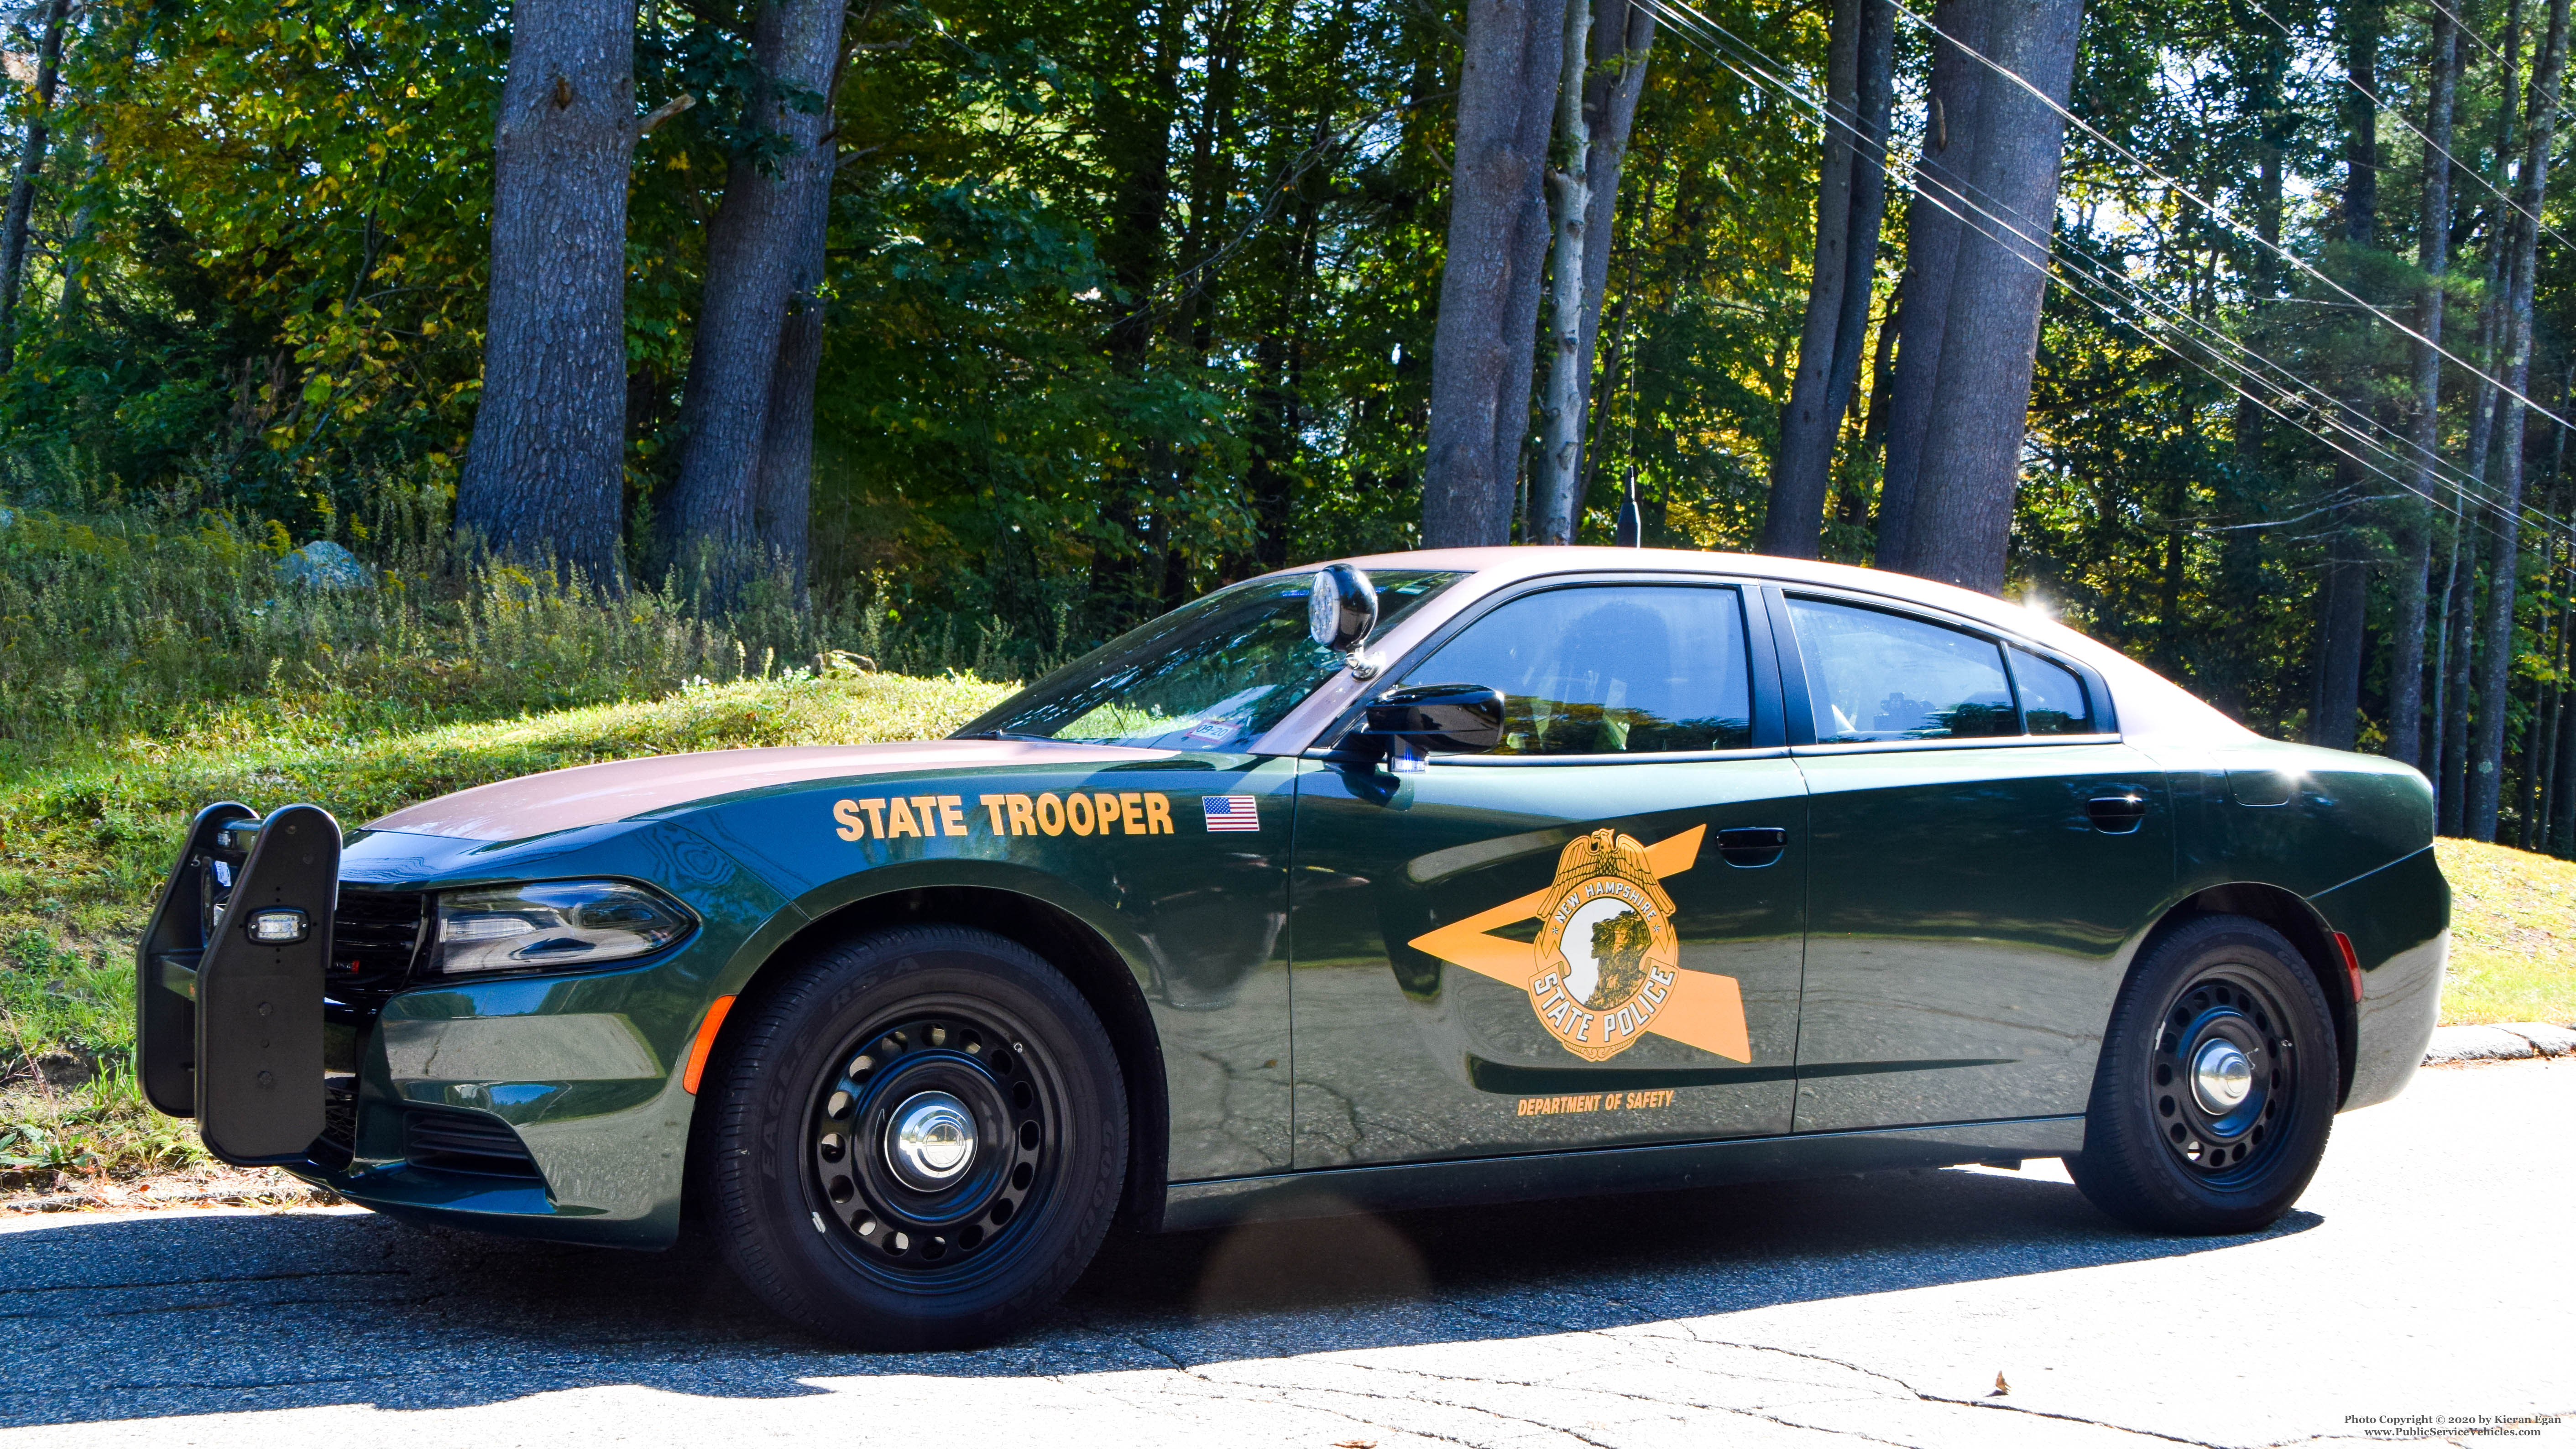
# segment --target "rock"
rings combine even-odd
[[[85,1053],[67,1051],[48,1052],[37,1058],[37,1069],[48,1086],[58,1089],[74,1088],[87,1084],[97,1076],[96,1062]]]
[[[284,582],[329,591],[360,590],[373,587],[372,572],[342,545],[325,540],[316,540],[287,555],[278,562],[278,573]]]

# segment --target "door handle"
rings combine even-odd
[[[2097,796],[2087,802],[2087,813],[2095,830],[2108,834],[2127,834],[2137,832],[2147,815],[2147,800],[2141,792],[2128,791]]]
[[[1757,868],[1776,863],[1785,849],[1788,831],[1781,827],[1732,827],[1718,831],[1718,842],[1721,855],[1730,865],[1742,868]]]

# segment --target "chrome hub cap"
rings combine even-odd
[[[972,1162],[977,1142],[974,1120],[964,1103],[946,1092],[923,1092],[902,1103],[893,1113],[886,1134],[887,1162],[908,1184],[926,1191],[937,1190],[961,1176]]]
[[[2252,1090],[2252,1066],[2246,1055],[2232,1043],[2221,1038],[2203,1042],[2193,1062],[2192,1088],[2203,1109],[2215,1117],[2223,1117],[2242,1103]]]

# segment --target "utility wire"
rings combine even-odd
[[[2216,203],[2198,195],[2177,179],[2158,170],[2137,153],[2107,135],[2016,72],[1940,30],[1934,23],[1898,2],[1893,9],[2024,90],[2072,125],[2180,196],[2194,203],[2223,227],[2250,240],[2415,341],[2433,349],[2444,358],[2562,428],[2570,425],[2566,419],[2537,401],[2457,355],[2397,317],[2367,301],[2295,253],[2249,229]]]
[[[2343,84],[2370,101],[2380,114],[2387,115],[2449,164],[2563,246],[2576,248],[2576,242],[2549,225],[2535,212],[2488,180],[2481,171],[2462,162],[2450,151],[2435,144],[2432,138],[2408,120],[2400,109],[2393,107],[2347,72],[2341,72],[2339,77]],[[2293,30],[2255,0],[2241,0],[2247,7],[2282,32],[2284,37],[2295,41],[2297,37]]]
[[[2383,478],[2472,527],[2494,528],[2466,512],[2472,485],[2461,477],[2444,478],[2460,505],[2422,491],[2407,478],[2354,451],[2356,446],[2402,466],[2426,461],[2407,439],[2402,453],[2370,434],[2391,431],[2344,401],[2324,393],[2282,365],[2155,295],[2127,274],[2095,258],[2078,256],[2091,271],[2079,277],[2060,257],[2056,266],[2036,263],[2077,296],[2229,390],[2361,468]],[[1685,0],[1642,0],[1698,48],[1749,84],[1803,102],[1829,124],[1851,128],[1774,58],[1712,21]],[[2055,259],[2053,250],[1966,196],[1963,184],[1958,199],[1975,217],[1919,186],[1915,193],[1993,241],[2002,239],[1988,224]],[[2144,319],[2125,313],[2118,301],[2179,320],[2190,350],[2140,324]],[[2322,427],[2293,416],[2283,406],[2324,414]],[[2486,513],[2501,502],[2480,484],[2473,488]],[[1753,57],[1741,64],[1709,43],[1722,37],[1720,44]],[[2231,377],[2220,375],[2216,362],[2263,389],[2264,396]],[[2565,523],[2533,508],[2542,525],[2566,529]],[[1910,171],[1916,163],[1891,156],[1881,146],[1880,157]],[[2340,500],[2326,506],[2343,507],[2362,500]],[[2446,468],[2438,457],[2430,460],[2438,473]],[[1749,74],[1744,64],[1765,74]]]

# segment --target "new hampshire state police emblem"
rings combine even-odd
[[[1672,902],[1656,876],[1644,847],[1634,838],[1605,827],[1566,845],[1540,916],[1542,924],[1535,941],[1537,972],[1527,985],[1535,1013],[1567,1050],[1588,1061],[1604,1061],[1633,1045],[1669,1000],[1679,966]]]
[[[1414,938],[1411,947],[1491,979],[1524,989],[1539,1021],[1567,1051],[1587,1062],[1606,1062],[1651,1033],[1743,1063],[1752,1060],[1740,989],[1734,977],[1682,968],[1672,900],[1662,882],[1693,867],[1706,827],[1695,827],[1649,846],[1612,828],[1595,829],[1565,844],[1550,886]],[[1534,941],[1523,942],[1489,933],[1535,917],[1542,923]]]

